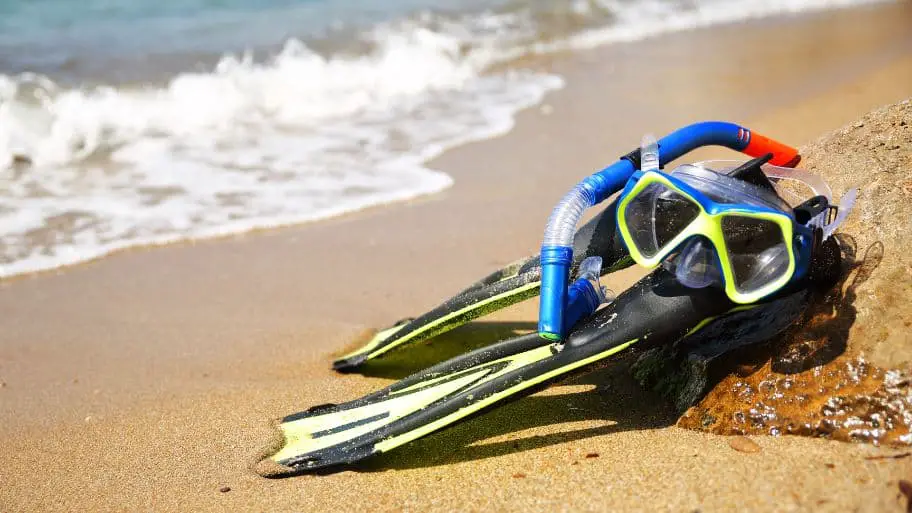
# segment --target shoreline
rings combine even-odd
[[[679,510],[732,508],[862,510],[897,509],[895,482],[912,471],[907,460],[865,461],[884,449],[792,437],[755,437],[763,452],[755,455],[733,452],[726,438],[669,427],[674,415],[617,369],[601,369],[384,456],[363,471],[269,482],[247,471],[247,463],[268,439],[268,420],[310,405],[358,396],[441,357],[530,328],[537,305],[527,302],[390,359],[369,377],[333,375],[328,359],[361,331],[425,309],[493,268],[537,251],[541,227],[552,205],[570,185],[627,151],[648,131],[659,134],[695,119],[728,118],[798,146],[877,106],[897,100],[912,74],[912,58],[899,54],[912,43],[903,23],[911,8],[906,4],[851,9],[663,36],[651,40],[572,53],[548,63],[568,81],[540,107],[519,112],[514,129],[502,137],[460,146],[427,163],[454,176],[456,184],[439,194],[298,226],[121,254],[63,270],[0,283],[0,309],[8,322],[0,337],[0,417],[7,446],[0,475],[0,505],[15,509],[320,509],[342,504],[352,508],[445,510],[469,504],[475,509],[573,508],[580,510],[644,507]],[[729,45],[762,43],[774,58],[766,70],[755,67]],[[816,55],[826,47],[838,55]]]
[[[314,215],[300,216],[285,216],[278,220],[264,221],[243,220],[239,222],[242,227],[229,228],[225,225],[203,229],[195,234],[168,234],[152,236],[141,242],[127,241],[115,242],[110,249],[94,249],[84,252],[92,256],[60,259],[64,262],[47,268],[41,264],[21,266],[22,261],[14,261],[9,267],[23,267],[27,269],[0,276],[0,284],[45,273],[53,273],[118,255],[126,251],[146,251],[176,245],[192,245],[200,242],[252,235],[265,231],[286,229],[378,208],[384,208],[400,203],[405,203],[441,193],[451,186],[453,176],[444,172],[441,180],[450,184],[423,187],[425,193],[416,189],[401,193],[386,193],[382,199],[371,200],[363,207],[330,209]],[[656,33],[637,37],[631,41],[601,42],[590,48],[574,48],[566,41],[556,45],[559,49],[531,51],[514,59],[496,64],[481,74],[486,75],[507,70],[520,71],[531,70],[555,75],[556,80],[564,82],[566,62],[578,62],[580,55],[597,54],[605,49],[628,45],[653,44],[682,35],[688,37],[717,30],[723,32],[762,29],[769,19],[776,24],[800,24],[815,17],[844,16],[845,11],[856,12],[884,8],[895,8],[896,4],[883,0],[875,0],[871,3],[823,8],[816,7],[806,10],[719,21],[693,27],[685,26],[660,30]],[[523,107],[509,115],[509,126],[487,126],[464,138],[452,140],[431,152],[434,156],[426,158],[417,166],[432,175],[438,172],[433,163],[447,153],[472,144],[501,138],[511,131],[524,111],[539,108],[547,103],[548,97],[561,91],[567,85],[547,86],[543,98],[530,106]],[[851,66],[857,68],[864,66],[874,69],[903,52],[908,53],[909,48],[892,48],[873,59],[866,55],[865,62],[852,62]],[[609,26],[596,31],[610,30]]]

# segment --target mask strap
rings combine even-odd
[[[640,170],[644,172],[653,171],[659,171],[660,168],[659,153],[658,145],[655,136],[651,134],[646,134],[642,139],[640,152],[641,158]]]
[[[825,240],[834,234],[838,227],[845,221],[852,209],[856,201],[858,190],[857,188],[852,188],[843,195],[841,199],[838,207],[831,207],[825,210],[813,218],[808,222],[808,226],[821,228],[823,232],[823,240]],[[835,218],[833,215],[835,211]]]
[[[818,175],[800,169],[788,168],[784,168],[773,166],[764,166],[763,171],[768,177],[783,180],[790,180],[802,183],[809,187],[815,195],[824,196],[828,201],[832,203],[833,197],[832,191],[827,182]]]

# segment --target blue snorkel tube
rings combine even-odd
[[[538,332],[541,337],[552,340],[562,340],[565,333],[578,321],[592,314],[600,303],[599,294],[590,276],[582,276],[572,284],[568,284],[573,255],[572,244],[577,225],[585,210],[603,201],[623,188],[627,181],[640,167],[639,152],[635,151],[606,168],[586,178],[578,184],[557,204],[548,220],[541,249],[541,261],[542,273]],[[791,167],[799,160],[796,150],[755,133],[753,142],[750,130],[733,123],[710,121],[688,125],[658,140],[660,167],[697,148],[712,145],[722,146],[754,156],[762,155],[769,151],[775,153],[772,162]]]

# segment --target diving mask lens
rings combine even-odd
[[[700,207],[689,198],[680,194],[661,183],[653,182],[647,186],[629,201],[625,209],[626,222],[632,240],[639,252],[648,258],[655,256],[699,216]]]
[[[735,287],[741,293],[752,293],[780,279],[787,273],[790,261],[788,250],[781,227],[776,223],[770,220],[733,214],[724,216],[721,220],[721,226]]]

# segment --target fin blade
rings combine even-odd
[[[395,424],[406,417],[426,410],[431,406],[462,398],[469,402],[473,400],[471,391],[521,367],[551,357],[552,351],[545,345],[463,369],[457,367],[454,373],[431,372],[405,387],[394,385],[372,395],[370,401],[357,400],[314,413],[304,412],[286,417],[279,426],[285,438],[285,445],[271,457],[274,462],[294,468],[303,463],[309,468],[344,462],[350,452],[363,453],[363,447],[369,447],[368,454],[381,451],[376,445],[386,438],[387,433],[396,434]],[[327,457],[327,453],[339,460],[335,461]]]
[[[333,362],[333,368],[342,372],[354,370],[367,361],[404,345],[428,339],[467,323],[476,318],[538,295],[540,284],[540,269],[539,254],[515,262],[481,279],[434,309],[418,317],[395,331],[383,330],[362,347]],[[630,266],[634,263],[617,232],[615,215],[616,203],[612,202],[578,230],[574,239],[575,266],[586,257],[601,256],[603,260],[602,276]]]
[[[295,418],[287,417],[280,426],[286,438],[286,446],[272,458],[277,461],[285,460],[301,452],[312,452],[341,444],[388,425],[413,412],[418,411],[482,378],[488,372],[485,368],[465,374],[457,379],[447,380],[442,383],[425,386],[415,391],[406,390],[395,394],[390,394],[385,400],[350,409],[342,409],[314,416],[306,416]]]
[[[607,347],[588,355],[561,356],[559,344],[550,343],[533,335],[501,343],[521,349],[515,353],[486,361],[478,357],[488,354],[498,355],[497,348],[488,348],[457,358],[454,362],[474,361],[476,365],[466,368],[454,364],[454,373],[436,371],[425,373],[423,379],[408,378],[366,398],[315,412],[307,411],[286,417],[279,426],[285,440],[284,445],[269,458],[271,462],[297,472],[350,463],[379,452],[384,452],[451,425],[503,400],[529,392],[539,385],[622,351],[633,344],[635,340]]]
[[[428,339],[464,324],[476,318],[537,295],[540,284],[536,276],[528,273],[523,275],[508,277],[489,286],[478,288],[455,297],[431,311],[401,326],[397,326],[381,331],[362,347],[334,361],[333,368],[341,371],[350,370],[399,346]]]

